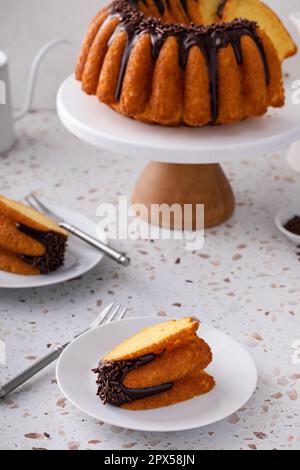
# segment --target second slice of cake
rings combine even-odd
[[[0,270],[21,275],[27,275],[46,274],[55,271],[64,264],[65,254],[68,236],[67,232],[58,226],[57,224],[47,217],[28,206],[12,200],[0,195]]]

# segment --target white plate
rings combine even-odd
[[[293,243],[297,245],[300,245],[300,236],[289,231],[285,228],[286,223],[290,220],[295,216],[300,214],[300,205],[298,209],[289,208],[283,209],[277,213],[277,214],[275,218],[275,224],[279,231],[289,240]]]
[[[203,325],[199,328],[199,335],[208,342],[212,348],[214,359],[212,365],[206,370],[216,379],[216,388],[210,393],[179,404],[152,410],[142,411],[132,411],[102,404],[96,394],[97,387],[95,383],[96,377],[90,370],[98,364],[100,358],[120,342],[145,327],[159,322],[157,317],[134,318],[111,323],[89,332],[72,342],[60,357],[57,366],[57,381],[62,392],[71,403],[83,412],[92,417],[113,425],[136,430],[164,432],[186,430],[208,425],[223,419],[235,412],[249,400],[255,390],[257,382],[257,369],[250,355],[236,340],[216,329]]]
[[[28,276],[21,276],[0,271],[0,288],[29,288],[53,285],[73,279],[84,274],[94,268],[103,258],[103,254],[97,249],[92,247],[73,236],[69,237],[65,263],[63,267],[52,273],[46,275]],[[50,209],[72,224],[77,226],[90,235],[96,237],[96,223],[84,216],[71,210],[57,206],[48,204]],[[107,239],[104,232],[100,240],[107,243]]]

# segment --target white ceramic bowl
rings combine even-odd
[[[292,169],[298,173],[300,173],[300,141],[298,141],[290,146],[287,153],[287,161],[289,165]]]
[[[295,216],[298,215],[300,216],[300,206],[297,210],[297,208],[289,208],[283,209],[277,213],[276,217],[275,218],[275,223],[279,231],[284,235],[293,243],[300,246],[300,236],[292,233],[285,228],[286,223]]]

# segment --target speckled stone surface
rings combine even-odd
[[[279,154],[250,161],[234,162],[224,166],[236,191],[237,209],[233,218],[223,226],[207,231],[204,249],[197,253],[185,251],[181,241],[119,241],[116,246],[129,252],[133,261],[132,266],[123,270],[108,259],[82,278],[55,287],[20,291],[0,290],[0,338],[7,343],[7,367],[0,366],[0,383],[5,381],[51,349],[53,344],[67,340],[87,325],[106,302],[114,300],[128,305],[128,316],[156,315],[160,318],[166,315],[194,314],[204,321],[231,334],[250,350],[259,368],[259,387],[248,404],[227,420],[201,429],[188,432],[163,434],[136,432],[110,426],[89,418],[76,410],[64,399],[56,384],[54,366],[50,367],[8,399],[0,402],[0,449],[299,449],[300,449],[300,366],[292,363],[292,344],[300,338],[300,251],[277,232],[272,218],[282,206],[299,201],[300,175],[296,175],[286,164],[283,154]],[[100,151],[77,140],[63,128],[55,114],[46,112],[31,115],[18,124],[18,143],[10,153],[0,157],[0,191],[11,197],[21,198],[30,190],[39,190],[45,199],[78,210],[96,220],[95,211],[100,202],[116,202],[119,194],[128,195],[145,162]]]

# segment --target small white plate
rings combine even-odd
[[[0,271],[0,288],[29,288],[47,286],[53,285],[73,279],[84,274],[94,268],[102,259],[103,255],[100,251],[75,237],[70,235],[67,249],[65,263],[63,267],[52,273],[46,275],[26,276],[21,276]],[[70,223],[75,225],[90,235],[96,237],[96,223],[84,216],[71,210],[57,206],[49,204],[49,208]],[[100,240],[107,244],[107,239],[104,232]]]
[[[57,381],[62,392],[71,403],[83,412],[92,417],[113,425],[134,430],[165,432],[186,430],[200,427],[214,423],[227,417],[239,409],[250,399],[257,385],[257,370],[254,362],[249,353],[234,339],[222,332],[209,326],[201,325],[199,329],[199,336],[206,340],[212,349],[214,357],[213,364],[206,370],[216,379],[216,387],[208,394],[174,405],[157,409],[144,411],[133,411],[102,404],[96,394],[97,387],[95,383],[96,377],[91,371],[98,363],[101,357],[123,340],[145,327],[158,323],[158,317],[147,317],[143,318],[133,318],[110,323],[89,332],[78,338],[69,345],[59,359],[57,366]]]
[[[290,220],[295,216],[300,214],[300,206],[299,209],[295,209],[291,208],[283,209],[277,213],[276,217],[275,218],[275,224],[279,231],[287,238],[293,243],[297,245],[300,245],[300,236],[292,233],[285,228],[286,223]]]

